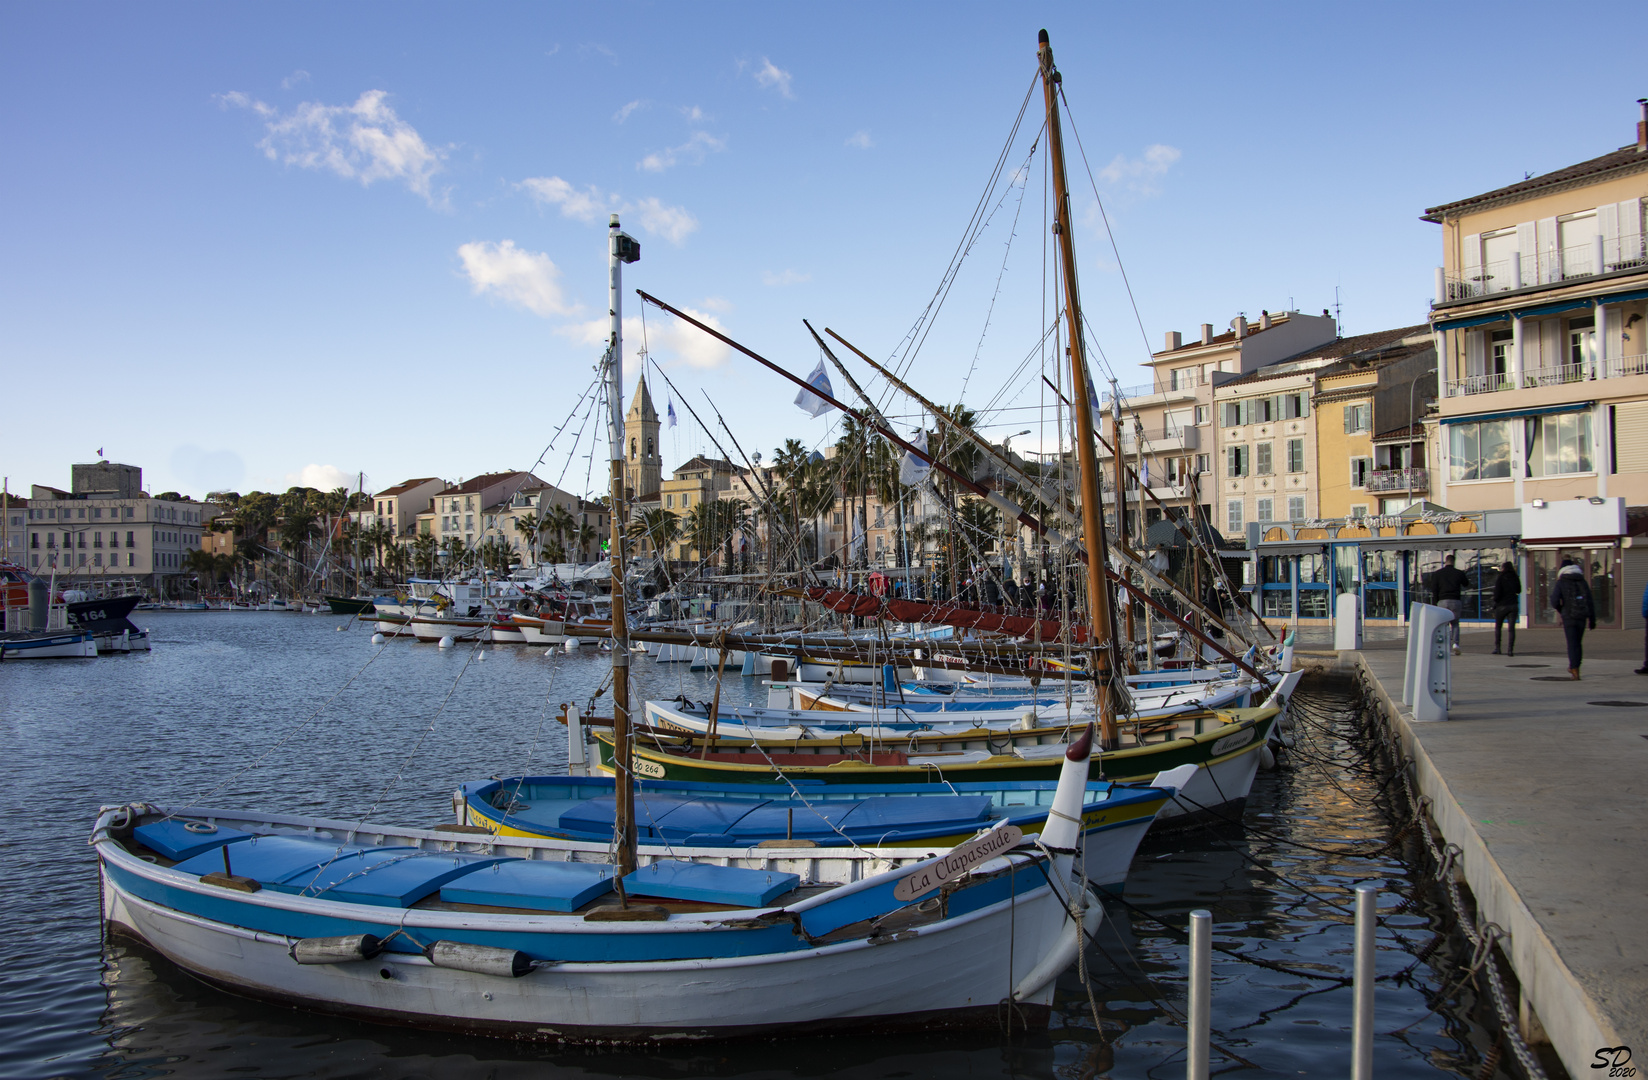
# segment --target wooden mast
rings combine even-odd
[[[1062,79],[1055,66],[1046,29],[1039,32],[1038,58],[1045,96],[1049,147],[1055,194],[1055,224],[1065,292],[1073,405],[1077,423],[1077,448],[1082,487],[1081,503],[1084,537],[1089,555],[1086,564],[1090,613],[1090,668],[1095,684],[1103,749],[1114,750],[1120,746],[1116,719],[1116,692],[1112,681],[1117,675],[1113,658],[1114,616],[1105,575],[1109,560],[1103,521],[1090,386],[1087,377],[1068,188],[1058,106],[1058,86]],[[1123,492],[1117,491],[1118,520],[1124,509]]]
[[[610,218],[609,239],[610,270],[609,295],[610,329],[608,363],[609,437],[611,461],[611,503],[609,517],[611,584],[612,673],[615,798],[615,830],[618,836],[617,873],[620,878],[636,870],[637,829],[634,816],[628,673],[630,654],[625,606],[625,551],[623,522],[626,515],[622,366],[621,265],[639,259],[639,244],[620,230],[618,214]]]

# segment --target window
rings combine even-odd
[[[674,509],[674,498],[673,494],[665,494],[665,503],[666,509]]]
[[[1206,474],[1211,472],[1210,454],[1199,454],[1195,456],[1195,469],[1197,474]]]
[[[1307,392],[1301,391],[1281,395],[1281,410],[1280,419],[1295,419],[1307,417],[1309,413],[1309,397]]]
[[[1509,375],[1511,368],[1511,356],[1514,334],[1511,329],[1495,330],[1490,335],[1489,373],[1502,378],[1496,380],[1496,384],[1502,383],[1504,378]]]
[[[1368,516],[1368,504],[1352,504],[1349,509],[1349,518],[1364,518]]]
[[[681,507],[686,508],[690,506],[690,493],[683,492],[682,495]]]
[[[1245,446],[1227,447],[1226,458],[1226,475],[1231,478],[1246,477],[1249,471],[1249,448]]]
[[[78,548],[87,548],[87,540],[85,532],[81,531],[76,534],[77,544]],[[84,556],[82,556],[82,565],[84,562]]]
[[[1222,403],[1220,407],[1220,427],[1239,427],[1242,423],[1242,402],[1231,401]]]
[[[1507,478],[1511,475],[1512,437],[1510,420],[1496,420],[1449,425],[1450,482],[1456,482],[1487,479]]]
[[[1286,466],[1288,473],[1300,473],[1305,471],[1304,454],[1304,441],[1301,437],[1287,440],[1286,445],[1287,462]]]
[[[1578,367],[1584,365],[1589,358],[1592,342],[1594,338],[1595,320],[1593,316],[1575,317],[1568,321],[1569,332],[1566,362],[1569,366]]]
[[[93,508],[93,513],[92,515],[94,519],[101,519],[103,511],[102,507]]]
[[[1263,442],[1254,445],[1254,471],[1256,475],[1267,476],[1273,474],[1272,459],[1273,444],[1269,442]]]
[[[1527,476],[1545,476],[1592,471],[1590,418],[1586,413],[1574,412],[1531,418],[1527,424]]]
[[[1306,520],[1305,496],[1289,496],[1288,501],[1288,520],[1295,522]]]
[[[102,531],[96,531],[94,533],[93,548],[103,548]]]
[[[1371,457],[1350,457],[1350,487],[1355,488],[1365,488],[1370,474],[1373,470],[1373,462]]]
[[[135,554],[131,554],[129,553],[127,557],[127,565],[133,568],[136,564],[136,558]]]
[[[135,512],[135,508],[131,506],[126,506],[124,509],[124,517],[128,518],[132,518]]]
[[[1344,426],[1343,431],[1347,434],[1366,433],[1371,431],[1372,421],[1372,406],[1368,403],[1344,405],[1343,418]]]
[[[37,550],[40,546],[38,532],[32,532],[30,535],[30,547]]]
[[[1253,422],[1262,423],[1269,423],[1279,418],[1280,397],[1276,397],[1251,399],[1250,403],[1253,413]]]
[[[78,565],[83,567],[87,565],[87,555],[84,553],[80,553],[78,559]]]
[[[77,508],[77,519],[86,519],[86,508],[82,507]]]
[[[874,524],[874,528],[881,528],[885,527],[884,518],[884,511],[882,506],[877,505],[875,513]]]
[[[1243,500],[1236,499],[1227,501],[1227,532],[1233,535],[1242,532],[1244,528],[1243,515]]]
[[[833,525],[840,526],[843,524],[843,515],[840,511],[833,514]]]
[[[1194,409],[1194,423],[1199,426],[1208,424],[1209,410],[1208,406],[1197,405]]]
[[[94,553],[93,560],[93,566],[102,567],[102,552]]]
[[[469,510],[473,508],[473,496],[466,496],[464,500],[464,509]]]
[[[1268,497],[1256,498],[1255,522],[1261,525],[1267,525],[1273,521],[1273,499]]]
[[[465,528],[471,531],[474,527],[474,514],[465,514]]]
[[[1176,368],[1171,371],[1170,380],[1171,389],[1176,390],[1186,389],[1194,387],[1197,382],[1197,369],[1193,367]]]

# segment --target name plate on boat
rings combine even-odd
[[[922,865],[896,883],[894,889],[894,898],[901,901],[915,900],[962,876],[974,867],[1000,855],[1016,846],[1022,838],[1021,830],[1014,826],[1007,825],[958,846],[936,860]]]

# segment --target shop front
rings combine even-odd
[[[1520,511],[1453,512],[1429,503],[1420,503],[1394,515],[1298,522],[1271,526],[1255,544],[1254,606],[1266,620],[1311,622],[1332,620],[1337,596],[1355,592],[1368,623],[1398,625],[1405,622],[1410,604],[1435,602],[1431,579],[1450,553],[1469,580],[1463,595],[1463,621],[1491,621],[1492,596],[1501,564],[1515,560],[1520,538]]]
[[[1598,626],[1620,627],[1630,602],[1622,596],[1622,543],[1627,531],[1625,500],[1592,496],[1566,500],[1537,500],[1522,507],[1524,563],[1523,579],[1530,593],[1526,607],[1531,625],[1558,625],[1560,615],[1549,606],[1548,597],[1565,558],[1581,566],[1590,585],[1596,608]]]

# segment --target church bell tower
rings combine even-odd
[[[627,501],[657,493],[661,486],[661,463],[659,443],[660,424],[644,376],[640,378],[625,420],[625,454],[624,471]]]

